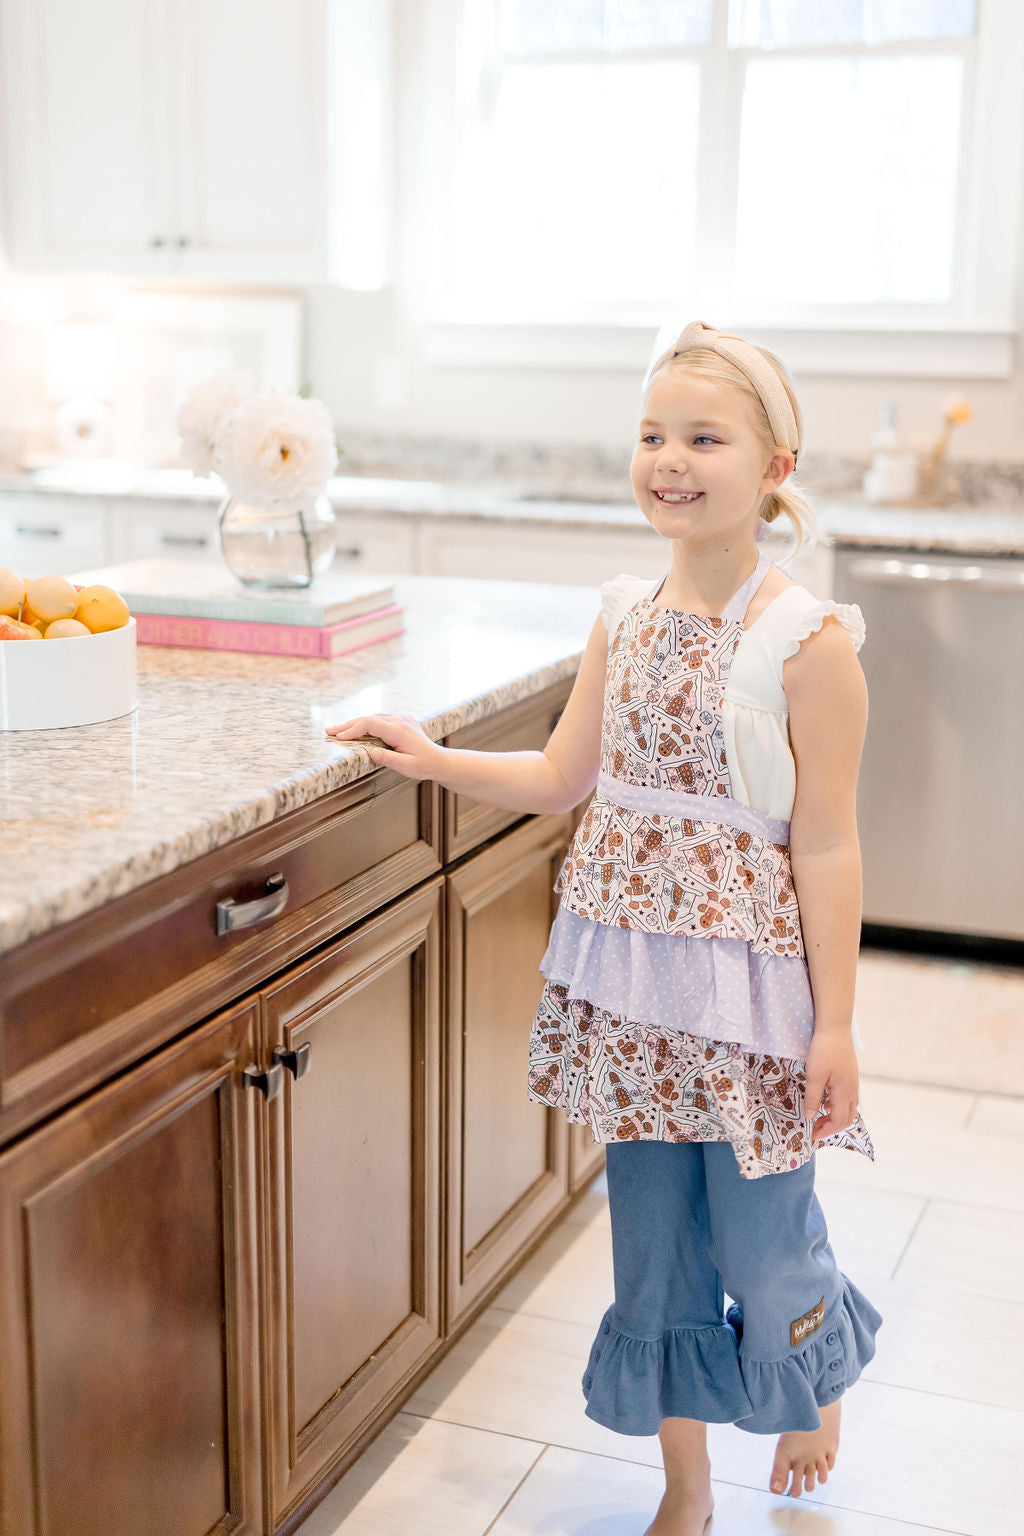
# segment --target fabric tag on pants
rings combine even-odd
[[[791,1323],[790,1330],[790,1339],[791,1345],[796,1345],[819,1328],[823,1323],[825,1312],[825,1300],[824,1295],[821,1300],[813,1309]]]

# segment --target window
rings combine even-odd
[[[672,311],[735,327],[993,333],[1003,340],[1013,330],[1019,188],[1024,182],[1024,133],[1018,84],[1024,59],[1024,6],[1009,0],[558,0],[435,0],[434,17],[448,16],[453,54],[447,152],[426,169],[445,215],[435,228],[433,276],[421,296],[422,318],[466,325],[658,327]]]

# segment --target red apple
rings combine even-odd
[[[41,631],[31,625],[25,624],[8,616],[0,615],[0,641],[13,640],[42,639]]]

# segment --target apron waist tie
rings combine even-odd
[[[646,812],[689,817],[695,820],[720,824],[755,835],[763,840],[789,846],[791,821],[772,818],[728,796],[695,794],[687,791],[629,784],[601,769],[598,776],[596,791],[601,798],[614,805]]]

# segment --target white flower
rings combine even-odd
[[[222,421],[217,436],[213,465],[234,497],[257,506],[272,502],[298,507],[322,494],[338,460],[332,417],[321,401],[274,390],[240,402]]]
[[[207,476],[214,467],[213,459],[219,427],[227,412],[254,392],[255,384],[252,374],[245,370],[222,370],[194,387],[178,413],[177,424],[181,436],[180,455],[182,462],[197,475]]]

